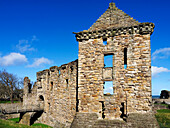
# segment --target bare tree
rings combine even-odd
[[[4,71],[0,71],[0,87],[1,85],[0,93],[7,97],[8,95],[10,98],[10,100],[13,104],[13,100],[14,94],[15,94],[18,92],[16,91],[21,89],[21,86],[22,84],[19,78],[15,75],[7,72],[8,71],[2,70]]]

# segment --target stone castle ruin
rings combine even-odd
[[[83,128],[94,128],[129,127],[143,127],[148,128],[152,127],[154,128],[158,126],[152,112],[151,73],[151,58],[150,37],[154,30],[154,23],[140,23],[116,7],[114,3],[110,3],[109,7],[103,15],[87,30],[76,33],[74,33],[79,44],[79,51],[78,60],[59,66],[61,67],[54,66],[48,69],[38,72],[37,73],[37,80],[32,89],[29,77],[25,77],[24,82],[24,88],[23,105],[22,110],[18,111],[21,113],[20,123],[33,124],[35,121],[47,124],[58,128],[62,127]],[[107,87],[107,83],[111,83],[111,87],[112,93],[105,93],[103,89]],[[110,57],[112,61],[110,66],[105,65],[105,57]]]

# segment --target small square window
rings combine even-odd
[[[109,94],[109,92],[112,96],[113,94],[113,81],[105,81],[104,84],[104,94]]]

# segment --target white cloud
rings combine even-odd
[[[22,64],[26,62],[27,62],[27,60],[26,56],[19,53],[9,53],[11,54],[1,57],[0,58],[0,65],[2,66],[6,66],[17,65]]]
[[[31,42],[36,41],[38,41],[37,37],[34,35],[33,34],[31,41]]]
[[[31,46],[32,42],[37,41],[38,40],[36,36],[34,35],[31,40],[19,40],[19,42],[16,46],[16,47],[19,51],[23,53],[23,52],[30,51],[35,51],[36,49],[35,48]]]
[[[170,72],[170,70],[166,69],[168,68],[160,67],[152,66],[151,71],[152,69],[152,76],[155,76],[160,73],[165,72]]]
[[[16,46],[16,47],[19,51],[23,53],[23,52],[30,51],[34,51],[36,50],[32,47],[30,46],[32,45],[28,44],[28,40],[19,40],[19,42]]]
[[[34,60],[33,64],[27,66],[30,67],[37,67],[41,66],[45,64],[51,64],[52,62],[52,61],[46,58],[42,57],[43,58],[38,58],[34,59]]]
[[[166,58],[169,56],[170,56],[170,48],[160,48],[162,49],[157,49],[152,55],[152,59],[155,60],[157,58],[161,59]]]

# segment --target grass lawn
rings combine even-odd
[[[19,118],[12,118],[14,119],[5,120],[1,120],[0,118],[0,128],[53,128],[47,125],[38,123],[34,124],[31,126],[29,126],[21,124],[15,123],[18,122],[19,122]]]
[[[15,123],[19,123],[19,118],[11,118],[13,119],[9,119],[7,120],[14,121]]]
[[[159,103],[154,103],[155,105],[159,105],[167,107],[169,106],[167,104]]]
[[[0,103],[11,103],[11,101],[0,101]],[[13,103],[19,103],[21,101],[13,101]]]
[[[160,109],[162,110],[157,110],[157,111],[156,115],[155,115],[159,124],[161,128],[170,128],[170,109]]]

